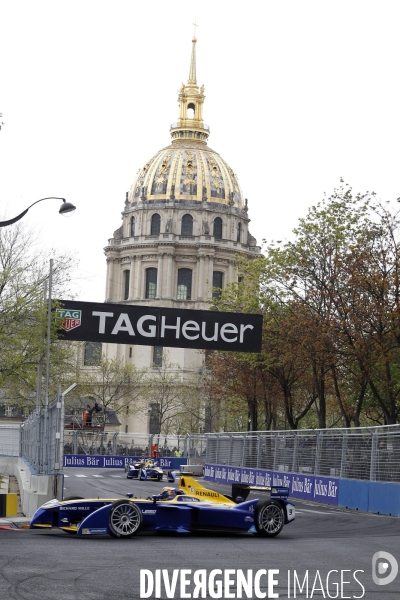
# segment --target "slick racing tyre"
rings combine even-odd
[[[136,534],[140,528],[142,521],[142,514],[138,506],[135,504],[125,500],[120,500],[112,504],[109,516],[109,524],[110,534],[114,537],[122,537],[129,538]]]
[[[280,504],[274,501],[267,501],[258,504],[255,511],[255,526],[258,534],[263,536],[274,537],[280,533],[284,524],[284,514]]]

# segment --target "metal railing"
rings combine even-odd
[[[207,434],[206,463],[246,467],[295,473],[384,482],[400,482],[400,424],[391,426],[337,429],[261,432]]]
[[[61,430],[64,417],[62,401],[56,400],[39,416],[33,415],[21,426],[0,426],[0,454],[11,456],[21,455],[28,460],[38,473],[52,473],[62,468],[63,452],[70,454],[108,454],[126,456],[153,456],[155,451],[158,458],[180,456],[188,459],[189,463],[228,465],[295,473],[384,482],[400,482],[400,425],[343,429],[308,430],[237,433],[190,434],[182,436],[164,434],[154,435],[135,433],[119,433],[91,430]]]
[[[204,463],[205,459],[207,440],[206,436],[194,434],[185,435],[152,434],[108,432],[102,430],[98,431],[87,427],[72,429],[65,429],[64,434],[64,454],[71,454],[102,455],[139,456],[143,455],[163,458],[180,456],[191,459],[195,462],[199,460]]]
[[[63,458],[63,439],[64,405],[63,398],[60,394],[57,399],[50,403],[47,408],[43,409],[40,414],[33,413],[21,426],[20,447],[20,455],[28,461],[38,474],[53,474],[62,470]]]
[[[0,455],[11,456],[19,456],[20,450],[20,432],[21,426],[18,424],[11,425],[5,425],[0,426]]]

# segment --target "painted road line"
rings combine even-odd
[[[76,477],[81,478],[87,478],[87,476],[82,474],[76,474]]]

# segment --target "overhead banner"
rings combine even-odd
[[[59,307],[54,310],[55,319],[59,325],[59,339],[75,341],[86,341],[110,343],[203,349],[248,352],[260,352],[262,336],[262,315],[168,308],[58,300]]]

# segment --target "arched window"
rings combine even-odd
[[[195,107],[194,103],[189,103],[187,109],[187,118],[190,119],[194,119],[195,115]]]
[[[242,225],[240,221],[237,226],[237,242],[239,242],[241,241],[241,237]]]
[[[129,296],[130,275],[130,270],[125,270],[123,273],[124,291],[123,298],[124,300],[128,300]]]
[[[84,366],[95,366],[100,364],[102,352],[102,342],[89,342],[85,344],[84,351]]]
[[[192,275],[192,270],[184,268],[178,270],[177,300],[191,300]]]
[[[146,299],[153,299],[156,297],[157,285],[157,269],[155,268],[150,268],[146,269],[146,296],[145,294]]]
[[[161,218],[159,214],[154,214],[151,219],[151,235],[159,235],[160,232]]]
[[[221,292],[223,285],[223,273],[218,271],[214,271],[213,274],[213,283],[212,287],[213,287],[212,297],[218,299],[220,298]]]
[[[215,218],[214,223],[213,234],[214,238],[218,239],[222,239],[222,220],[220,217],[216,217],[218,218]]]
[[[133,216],[130,221],[130,237],[134,237],[135,235],[135,217]]]
[[[193,217],[189,214],[185,214],[182,218],[181,235],[185,235],[192,236],[193,234]]]

